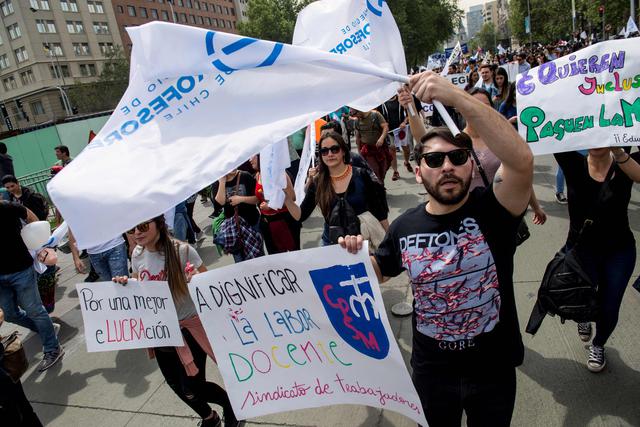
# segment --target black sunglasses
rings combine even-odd
[[[145,232],[149,230],[149,226],[152,221],[153,223],[153,220],[149,220],[139,224],[135,227],[127,231],[127,234],[131,234],[130,235],[135,233],[136,228],[141,232]]]
[[[341,151],[341,147],[338,145],[334,145],[330,147],[325,147],[320,149],[319,151],[322,156],[325,156],[329,154],[330,151],[332,154],[336,154],[340,152]]]
[[[469,150],[465,149],[457,149],[447,152],[434,152],[424,153],[419,157],[425,160],[426,165],[430,168],[438,168],[442,166],[446,157],[448,157],[451,163],[455,166],[460,166],[466,163],[469,157]]]

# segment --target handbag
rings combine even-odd
[[[527,240],[530,236],[529,228],[524,218],[523,217],[517,229],[516,236],[516,246],[519,246]],[[478,168],[478,170],[482,178],[485,187],[489,187],[490,183],[486,174],[478,157],[473,147],[470,151]]]
[[[353,208],[348,202],[344,196],[338,196],[338,199],[331,212],[327,221],[329,228],[329,239],[331,244],[337,244],[339,238],[348,235],[356,235],[360,234],[360,221]]]
[[[589,322],[598,319],[600,308],[598,295],[599,283],[585,272],[579,256],[579,247],[586,234],[596,220],[599,207],[603,205],[609,182],[615,168],[612,166],[608,172],[599,194],[597,201],[586,218],[576,240],[575,244],[570,250],[557,252],[547,266],[538,292],[538,296],[527,325],[526,332],[534,335],[539,328],[546,314],[559,316],[563,324],[565,320],[572,320],[578,322]]]
[[[19,333],[17,330],[6,336],[1,338],[0,341],[3,349],[2,364],[2,369],[4,370],[14,383],[17,383],[28,368],[29,364],[22,342],[18,337]]]

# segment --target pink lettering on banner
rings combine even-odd
[[[258,404],[282,400],[296,399],[300,397],[304,397],[311,388],[311,386],[308,386],[295,382],[291,387],[278,386],[273,390],[264,392],[252,391],[248,391],[243,402],[241,409],[244,409],[248,402],[251,406],[255,406]]]
[[[379,402],[382,406],[386,406],[387,402],[390,401],[396,402],[406,406],[420,415],[421,411],[420,406],[407,400],[396,392],[391,393],[383,391],[381,387],[376,388],[372,387],[362,386],[357,380],[355,385],[349,384],[336,373],[336,380],[333,381],[338,384],[343,392],[346,393],[372,396],[377,398]]]

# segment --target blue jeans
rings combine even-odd
[[[112,278],[116,276],[128,276],[128,262],[126,245],[124,242],[119,245],[102,253],[96,254],[89,254],[90,262],[101,281],[111,281]]]
[[[3,310],[7,321],[27,328],[39,334],[43,344],[43,351],[47,353],[58,349],[59,343],[54,330],[52,321],[42,303],[37,287],[36,273],[32,266],[20,272],[7,274],[0,274],[0,306]]]
[[[557,172],[556,175],[556,193],[564,193],[565,189],[565,180],[564,175],[562,169],[558,166]]]
[[[584,269],[599,285],[600,314],[596,322],[596,333],[593,340],[593,345],[604,346],[616,327],[623,297],[634,269],[636,258],[636,251],[635,244],[625,247],[596,251],[587,249],[578,251]]]

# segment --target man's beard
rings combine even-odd
[[[433,185],[423,177],[422,179],[425,189],[432,198],[443,205],[455,205],[462,201],[468,193],[471,180],[470,176],[465,180],[453,174],[444,174],[435,185]],[[448,190],[442,190],[440,186],[449,182],[455,182],[459,184],[459,188]]]

